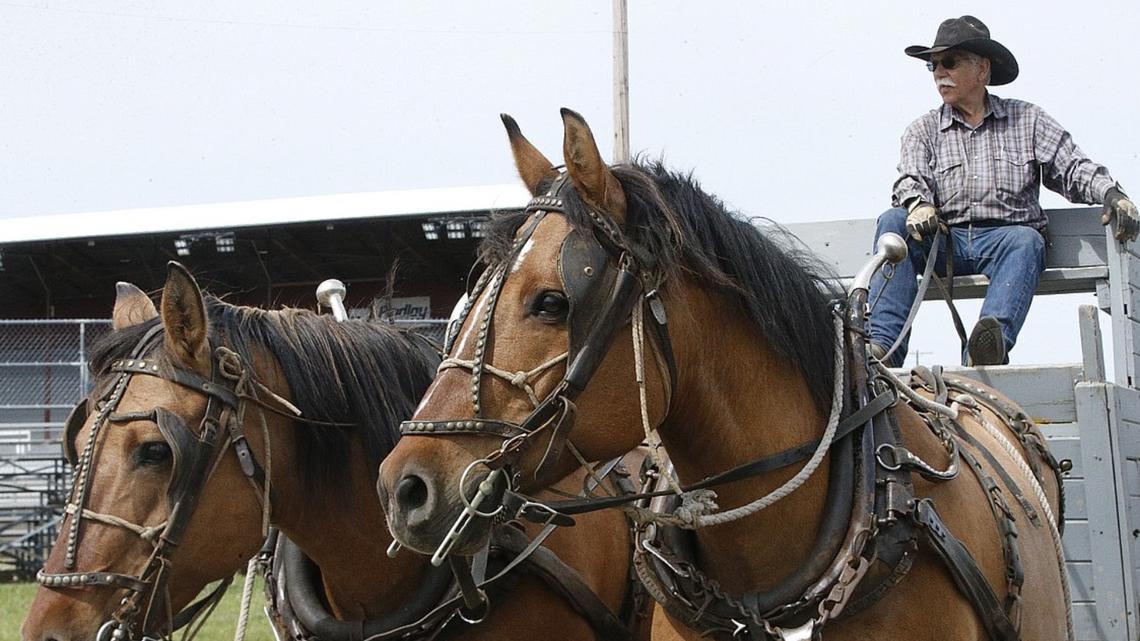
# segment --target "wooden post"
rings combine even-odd
[[[626,0],[613,0],[614,41],[613,39],[614,54],[613,81],[614,117],[614,146],[613,155],[615,164],[630,162],[629,142],[628,50],[628,37],[627,4]]]

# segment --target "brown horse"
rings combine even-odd
[[[865,300],[853,294],[851,307],[832,303],[826,274],[786,236],[754,227],[698,187],[691,177],[669,173],[658,164],[606,166],[584,120],[563,109],[565,172],[560,172],[523,137],[512,119],[504,116],[518,171],[535,198],[524,212],[499,217],[482,249],[488,275],[480,281],[448,360],[453,367],[438,376],[380,471],[381,492],[396,539],[421,550],[435,549],[487,478],[501,487],[490,498],[533,492],[577,464],[566,452],[597,461],[630,449],[657,429],[683,488],[681,508],[664,515],[631,509],[644,524],[637,541],[640,575],[669,616],[654,619],[655,638],[697,637],[887,639],[1061,639],[1066,637],[1067,603],[1054,513],[1059,509],[1059,479],[1040,463],[1050,459],[1036,430],[1013,404],[991,390],[923,372],[932,391],[923,397],[867,362],[860,327]],[[453,552],[477,550],[487,529],[473,526],[460,531]],[[563,509],[586,509],[571,501]]]
[[[408,417],[434,373],[437,355],[420,340],[386,326],[356,321],[340,322],[302,310],[269,311],[233,306],[202,294],[190,274],[172,262],[159,309],[136,287],[120,283],[111,333],[94,352],[95,393],[69,423],[67,448],[78,469],[61,535],[38,579],[41,584],[23,626],[23,641],[79,641],[163,637],[195,609],[186,607],[208,583],[232,576],[261,547],[266,521],[280,528],[320,568],[318,592],[336,621],[386,620],[392,628],[414,624],[427,606],[449,599],[447,568],[432,568],[423,557],[405,552],[392,559],[384,553],[391,541],[374,490],[377,466],[396,441],[398,420]],[[467,625],[450,616],[442,635],[476,639],[595,638],[588,622],[545,582],[526,574],[481,625]],[[587,531],[561,530],[546,545],[577,570],[602,601],[616,612],[627,589],[629,527],[619,514],[587,521]],[[377,631],[356,624],[331,627],[346,639]],[[587,556],[582,539],[613,541]],[[567,490],[581,488],[582,477],[564,482]]]

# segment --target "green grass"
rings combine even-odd
[[[32,584],[0,584],[0,640],[19,640],[19,630],[27,610],[34,596],[36,586]],[[239,574],[195,641],[232,641],[238,616],[243,577]],[[272,632],[263,612],[264,599],[261,581],[257,580],[251,600],[250,619],[246,634],[245,641],[275,641]]]

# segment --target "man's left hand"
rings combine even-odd
[[[1128,242],[1136,239],[1140,228],[1140,212],[1135,204],[1116,188],[1112,188],[1106,193],[1102,220],[1102,224],[1107,225],[1115,217],[1117,224],[1115,236],[1117,240]]]

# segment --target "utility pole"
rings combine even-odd
[[[628,37],[627,0],[613,0],[613,39],[614,57],[613,76],[614,124],[614,163],[628,163],[630,158],[629,143],[629,100],[628,77]]]

